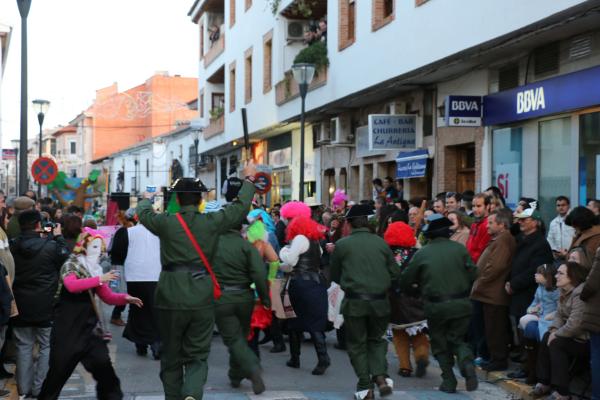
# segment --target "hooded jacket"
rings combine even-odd
[[[13,319],[13,324],[17,326],[30,326],[49,327],[53,316],[54,299],[58,287],[59,273],[60,268],[70,253],[63,236],[57,236],[53,239],[47,238],[41,238],[38,232],[29,231],[22,233],[10,242],[10,248],[15,261],[15,276],[13,286],[13,293],[19,309],[19,315]]]

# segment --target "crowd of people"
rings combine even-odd
[[[326,332],[336,330],[336,348],[346,351],[357,377],[355,399],[368,399],[393,393],[386,355],[391,341],[398,360],[398,375],[403,378],[426,376],[431,354],[441,368],[441,392],[456,393],[458,384],[453,367],[457,364],[468,392],[478,389],[476,365],[487,371],[508,371],[513,359],[519,366],[507,375],[533,385],[531,395],[559,400],[571,398],[571,380],[576,376],[588,376],[594,399],[600,396],[600,202],[592,199],[587,206],[571,207],[568,197],[556,196],[556,215],[546,228],[536,199],[522,198],[514,210],[508,208],[498,188],[492,187],[483,192],[444,192],[431,199],[404,199],[403,183],[389,177],[373,180],[373,198],[354,202],[341,190],[336,191],[330,205],[291,201],[266,209],[253,202],[255,165],[248,163],[237,191],[224,206],[215,201],[200,206],[207,190],[199,179],[179,178],[170,189],[178,204],[178,212],[160,213],[153,210],[152,193],[146,193],[136,208],[119,212],[119,228],[110,236],[78,207],[59,208],[51,199],[38,200],[29,192],[6,205],[1,194],[0,262],[5,279],[0,279],[0,339],[12,338],[17,348],[14,357],[5,342],[1,360],[6,363],[15,357],[18,394],[24,398],[56,399],[79,361],[97,380],[98,399],[122,399],[123,395],[106,346],[112,338],[104,307],[114,306],[109,323],[126,327],[122,335],[134,344],[138,356],[146,357],[149,349],[159,364],[166,399],[201,400],[208,369],[207,360],[215,328],[228,349],[230,359],[228,375],[232,388],[239,388],[247,378],[257,395],[266,389],[260,362],[260,346],[272,342],[271,353],[290,352],[286,367],[299,368],[305,334],[313,344],[317,362],[311,373],[316,376],[326,375],[330,362]],[[13,375],[0,367],[1,378]],[[122,316],[128,303],[127,323]]]

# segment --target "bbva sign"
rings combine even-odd
[[[539,88],[525,90],[517,93],[517,114],[521,114],[526,113],[533,111],[537,111],[546,108],[545,102],[544,89],[543,87],[537,87]]]

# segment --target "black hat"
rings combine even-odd
[[[179,192],[198,193],[209,192],[209,191],[200,179],[192,178],[178,178],[171,186],[168,191],[176,193]]]
[[[427,218],[429,223],[423,227],[422,232],[426,234],[447,228],[448,228],[454,224],[447,218],[440,214],[433,214]]]
[[[360,217],[365,217],[369,216],[373,214],[373,209],[371,206],[363,204],[359,204],[351,207],[349,211],[346,213],[345,218],[348,219]]]
[[[40,212],[36,210],[28,210],[21,212],[18,216],[18,221],[20,226],[30,226],[42,221],[42,216]]]

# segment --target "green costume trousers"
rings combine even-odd
[[[166,400],[180,400],[188,396],[192,397],[197,400],[201,400],[203,396],[203,387],[206,381],[208,369],[207,360],[209,355],[214,323],[214,310],[211,306],[203,309],[183,310],[158,309],[159,327],[160,336],[162,341],[161,366],[160,376],[163,383]]]
[[[215,321],[223,340],[229,351],[229,371],[228,375],[231,380],[241,380],[249,377],[251,373],[260,368],[260,364],[258,358],[248,345],[247,338],[250,328],[250,322],[254,304],[253,300],[241,303],[219,304],[215,305]]]
[[[388,343],[382,338],[386,331],[389,321],[389,315],[381,317],[371,315],[359,317],[348,316],[344,315],[344,325],[346,329],[346,343],[351,363],[358,378],[357,391],[369,389],[373,387],[373,378],[380,375],[387,376],[387,360],[386,358]]]
[[[469,346],[465,341],[465,337],[467,333],[470,321],[470,316],[442,319],[436,318],[432,319],[428,318],[428,323],[431,347],[434,356],[440,365],[442,371],[443,385],[455,390],[457,384],[456,379],[452,370],[455,356],[461,371],[465,363],[473,362],[473,355]]]

